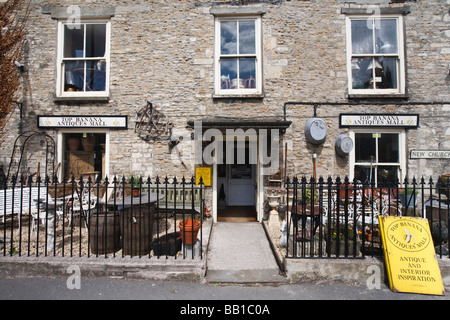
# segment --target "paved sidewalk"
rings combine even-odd
[[[214,225],[209,243],[209,248],[207,256],[207,268],[206,281],[212,283],[245,283],[254,282],[259,283],[288,282],[288,279],[280,274],[279,269],[264,230],[262,224],[256,222],[242,223],[234,223],[222,222]]]

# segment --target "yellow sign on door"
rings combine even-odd
[[[401,217],[379,216],[380,227],[390,288],[395,292],[403,292],[427,294],[444,295],[444,289],[439,267],[436,257],[428,221],[427,219],[410,217]]]
[[[200,179],[201,177],[204,185],[205,186],[211,186],[211,167],[197,167],[196,170],[196,185],[199,185],[200,181]]]

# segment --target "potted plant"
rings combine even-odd
[[[356,248],[357,255],[360,249],[361,239],[360,241],[361,232],[356,230],[352,224],[348,224],[347,228],[344,223],[342,226],[341,224],[338,231],[337,226],[333,226],[331,229],[330,234],[326,234],[327,244],[330,250],[329,250],[331,254],[335,254],[339,253],[340,257],[345,255],[345,246],[347,241],[348,247],[347,255],[352,255],[355,245]],[[355,231],[356,233],[356,244],[355,241]]]
[[[142,186],[140,182],[142,180],[139,178],[134,178],[133,176],[129,178],[127,182],[131,186],[132,194],[133,197],[139,197]]]

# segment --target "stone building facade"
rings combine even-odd
[[[436,176],[449,171],[450,129],[448,123],[450,112],[450,0],[292,0],[236,1],[185,0],[99,1],[34,0],[31,7],[19,108],[14,111],[2,137],[0,159],[6,171],[11,162],[14,142],[18,136],[30,131],[44,133],[54,141],[54,151],[42,151],[46,142],[39,138],[29,140],[20,167],[10,172],[34,172],[38,163],[44,163],[45,154],[61,165],[57,175],[72,174],[75,161],[87,161],[90,166],[75,169],[99,172],[103,176],[189,176],[195,174],[195,167],[212,167],[212,186],[208,188],[208,200],[217,216],[217,197],[224,182],[228,201],[233,197],[233,188],[242,194],[254,193],[249,203],[236,201],[237,204],[257,206],[258,220],[262,217],[264,190],[270,179],[277,180],[293,175],[344,176],[375,179],[385,174],[391,177]],[[197,150],[194,141],[196,121],[200,121],[204,133],[211,129],[218,129],[225,138],[241,128],[251,141],[260,142],[262,129],[272,133],[267,139],[278,141],[279,165],[272,174],[263,174],[264,164],[260,158],[250,166],[248,158],[242,166],[221,165],[218,156],[211,162],[196,163],[195,157],[207,150],[207,140]],[[81,146],[70,156],[67,143],[70,137],[80,138],[93,135],[96,139],[96,149],[86,156]],[[76,91],[69,88],[71,76],[80,78]],[[341,134],[341,141],[351,142],[337,151],[336,142]],[[249,180],[243,188],[238,180],[246,175]],[[320,119],[307,127],[311,118]],[[259,157],[263,147],[262,143],[256,152]],[[325,140],[316,137],[325,133]],[[271,141],[264,146],[278,145]]]

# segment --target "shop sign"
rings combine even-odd
[[[450,151],[448,150],[444,151],[440,150],[412,150],[410,154],[410,158],[413,159],[450,159]]]
[[[55,128],[93,128],[91,129],[99,128],[122,129],[127,129],[128,122],[127,120],[127,116],[38,116],[38,127],[50,129]]]
[[[386,114],[340,114],[340,127],[400,127],[417,128],[419,124],[419,115],[417,114],[404,115]]]
[[[205,186],[211,186],[211,167],[196,167],[196,173],[195,171],[196,181],[196,185],[199,185],[200,181],[200,179],[201,177],[204,185]]]
[[[414,217],[405,217],[379,216],[379,220],[383,245],[385,256],[385,261],[391,290],[395,292],[402,292],[426,294],[443,295],[444,289],[439,267],[436,257],[428,221],[427,219]]]

